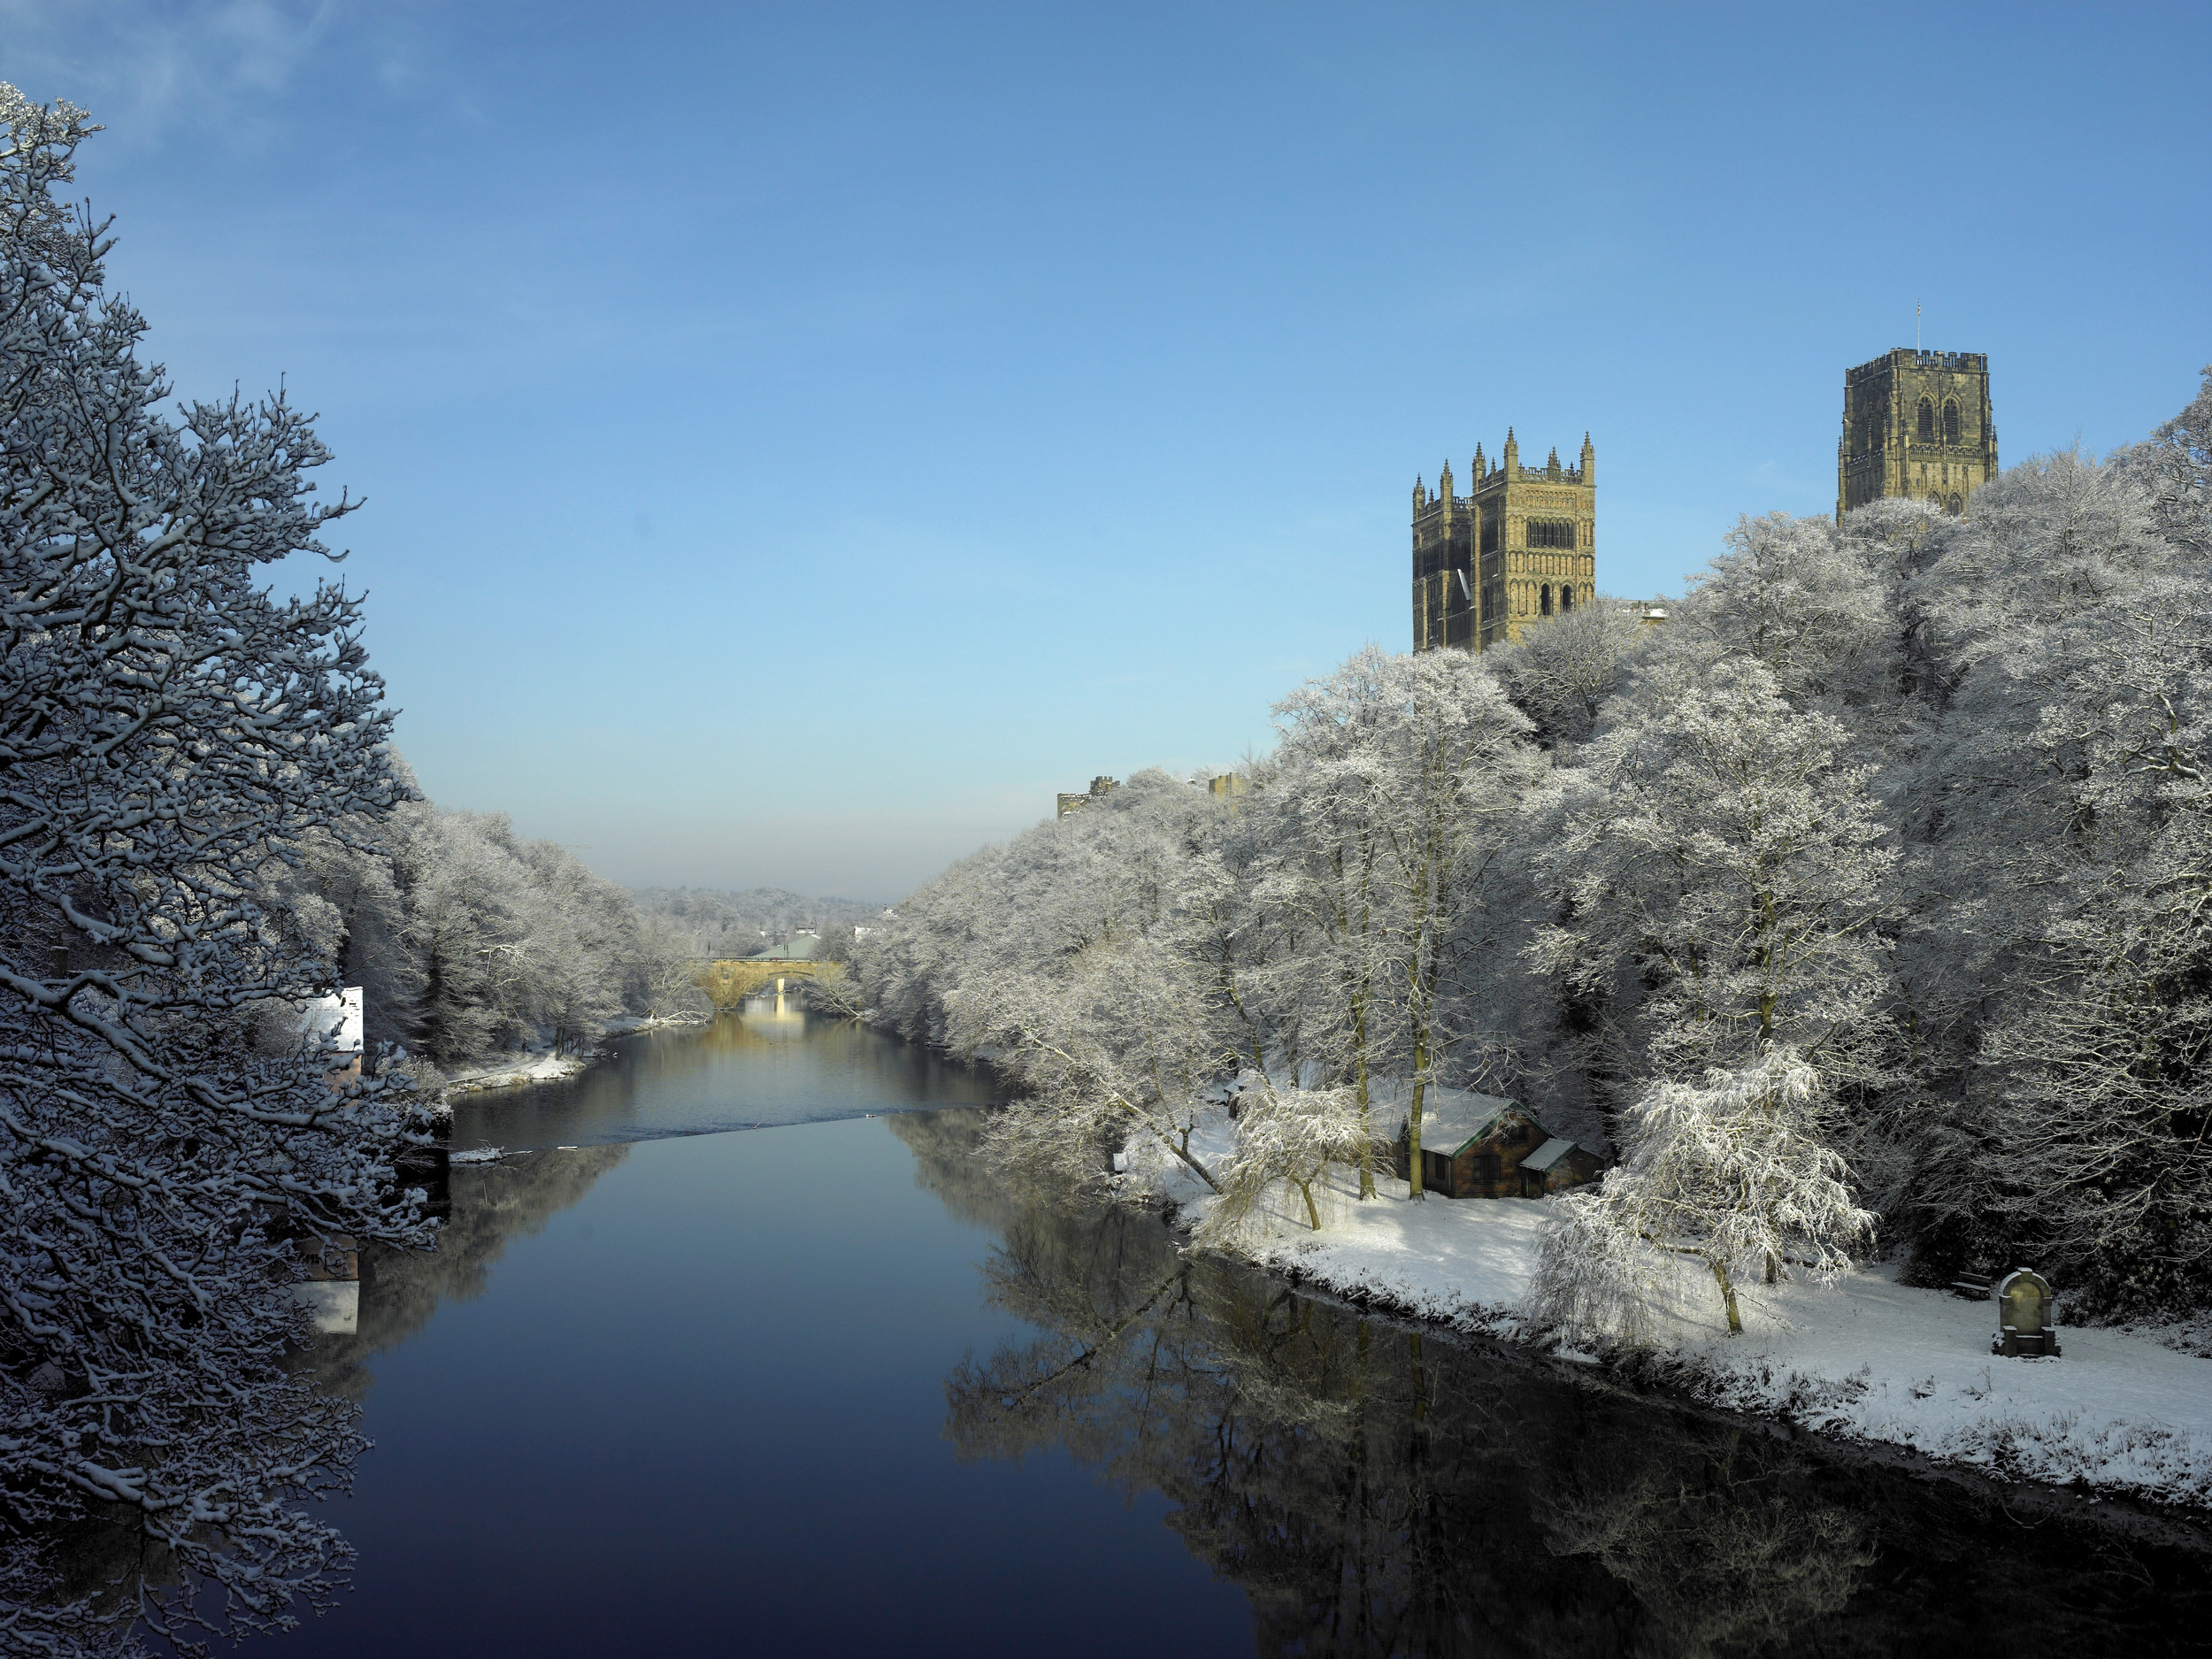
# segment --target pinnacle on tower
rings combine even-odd
[[[1581,481],[1586,488],[1594,484],[1594,452],[1589,434],[1586,430],[1582,446],[1580,462]]]
[[[1546,469],[1547,478],[1555,480],[1561,476],[1561,467],[1555,445],[1550,450]]]
[[[1475,482],[1479,486],[1486,476],[1486,472],[1482,446],[1479,442],[1475,450],[1472,469]]]
[[[1439,491],[1440,499],[1449,502],[1453,495],[1453,481],[1448,457],[1443,463],[1440,481]]]

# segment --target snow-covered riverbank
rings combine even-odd
[[[633,1035],[653,1031],[710,1024],[713,1015],[707,1011],[660,1016],[625,1016],[608,1022],[605,1033],[609,1037]]]
[[[447,1075],[440,1092],[441,1101],[468,1093],[557,1080],[577,1075],[588,1067],[592,1056],[524,1052],[496,1055]]]
[[[579,1075],[603,1054],[595,1051],[580,1055],[532,1050],[499,1053],[446,1074],[437,1091],[442,1103],[455,1096],[481,1091],[556,1081]],[[611,1038],[706,1023],[710,1015],[684,1014],[671,1016],[625,1017],[609,1022],[604,1034]]]
[[[1525,1324],[1517,1310],[1534,1268],[1548,1200],[1408,1200],[1404,1183],[1380,1171],[1381,1197],[1361,1204],[1348,1174],[1334,1179],[1318,1233],[1286,1204],[1246,1239],[1243,1251],[1263,1265],[1336,1294],[1470,1333],[1548,1346],[1561,1361],[1613,1369],[1721,1407],[1773,1417],[1826,1435],[1896,1447],[2005,1479],[2040,1481],[2200,1509],[2212,1507],[2212,1363],[2136,1332],[2099,1327],[2068,1327],[2061,1359],[2007,1359],[1989,1355],[1993,1304],[1898,1284],[1893,1265],[1865,1266],[1832,1283],[1739,1286],[1745,1334],[1729,1339],[1713,1282],[1699,1264],[1684,1263],[1655,1317],[1655,1347],[1642,1353],[1588,1353],[1555,1347],[1555,1338]],[[1213,1202],[1202,1184],[1156,1150],[1116,1183],[1130,1194],[1165,1198],[1195,1221]],[[1200,1157],[1227,1154],[1230,1129],[1225,1119],[1193,1140]]]

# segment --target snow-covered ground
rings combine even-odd
[[[442,1091],[447,1096],[488,1089],[556,1080],[574,1076],[586,1069],[589,1058],[542,1053],[523,1053],[495,1056],[475,1066],[449,1075]]]
[[[702,1012],[659,1016],[623,1016],[609,1021],[606,1027],[606,1035],[621,1036],[662,1029],[706,1024],[712,1017]]]
[[[1655,1352],[1599,1356],[1559,1348],[1562,1360],[1629,1365],[1709,1404],[1776,1417],[1836,1437],[1889,1444],[2005,1478],[2061,1483],[2197,1507],[2212,1505],[2212,1363],[2139,1331],[2062,1325],[2061,1359],[2005,1359],[1988,1353],[1995,1320],[1993,1303],[1896,1284],[1894,1267],[1873,1264],[1825,1286],[1807,1282],[1739,1286],[1745,1334],[1730,1339],[1716,1287],[1701,1264],[1684,1262],[1655,1318]],[[1550,1341],[1518,1317],[1550,1201],[1426,1199],[1416,1204],[1386,1170],[1378,1171],[1380,1198],[1360,1204],[1349,1177],[1335,1179],[1318,1233],[1304,1225],[1302,1205],[1283,1205],[1242,1246],[1255,1260],[1324,1288],[1422,1318],[1513,1340]],[[1121,1180],[1172,1200],[1194,1219],[1211,1202],[1203,1187],[1154,1148]],[[1226,1156],[1231,1131],[1226,1121],[1206,1125],[1191,1148],[1202,1159]]]
[[[446,1075],[439,1087],[441,1102],[449,1102],[452,1096],[484,1090],[557,1080],[575,1076],[586,1070],[597,1055],[562,1056],[534,1050],[498,1054]],[[653,1017],[621,1017],[608,1023],[605,1034],[611,1037],[704,1023],[711,1016],[695,1014]]]

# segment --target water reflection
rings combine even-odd
[[[455,1150],[495,1144],[518,1154],[496,1164],[440,1168],[434,1195],[443,1220],[435,1253],[366,1252],[358,1330],[319,1338],[308,1363],[325,1385],[357,1401],[368,1388],[367,1359],[403,1344],[425,1326],[442,1302],[474,1298],[511,1239],[537,1233],[557,1213],[579,1202],[602,1176],[624,1163],[633,1142],[740,1127],[772,1126],[990,1099],[988,1077],[851,1022],[808,1015],[795,997],[770,995],[751,999],[706,1025],[643,1033],[618,1041],[608,1057],[572,1081],[463,1096],[456,1104],[451,1141]]]
[[[1187,1256],[1155,1217],[1011,1193],[973,1172],[974,1113],[948,1113],[893,1125],[916,1154],[918,1178],[958,1212],[992,1220],[1003,1233],[984,1270],[985,1299],[1042,1333],[957,1366],[946,1381],[946,1434],[964,1459],[1010,1459],[1063,1447],[1127,1494],[1156,1490],[1179,1507],[1171,1522],[1194,1554],[1250,1594],[1263,1653],[1622,1655],[1974,1651],[2000,1632],[2032,1630],[2035,1647],[2078,1653],[2193,1651],[2208,1612],[2206,1540],[2193,1529],[1964,1480],[1916,1477],[1825,1443],[1714,1417],[1371,1317],[1212,1258]]]
[[[770,996],[718,1015],[708,1025],[642,1033],[614,1042],[610,1056],[572,1081],[464,1095],[455,1108],[454,1147],[544,1148],[710,1133],[987,1102],[993,1098],[987,1076],[848,1020],[807,1015],[795,1002]]]
[[[1186,1256],[1156,1217],[1015,1188],[976,1156],[982,1112],[911,1109],[988,1096],[989,1081],[860,1029],[769,1007],[701,1029],[636,1039],[580,1084],[462,1103],[456,1142],[570,1146],[450,1172],[450,1218],[437,1255],[368,1260],[358,1333],[323,1339],[303,1363],[365,1405],[377,1447],[336,1518],[361,1550],[354,1597],[262,1651],[282,1656],[716,1651],[1236,1652],[1562,1655],[1979,1653],[2003,1632],[2034,1650],[2150,1655],[2200,1649],[2212,1557],[2194,1529],[2023,1491],[1906,1472],[1833,1446],[1697,1412],[1348,1309],[1213,1258]],[[869,1112],[885,1119],[672,1141],[717,1114],[749,1124]],[[127,1537],[78,1540],[87,1571],[116,1570]]]
[[[368,1363],[374,1356],[399,1348],[421,1331],[443,1302],[474,1299],[484,1292],[489,1271],[514,1239],[540,1233],[557,1214],[578,1203],[602,1177],[625,1162],[632,1148],[626,1143],[528,1155],[495,1165],[455,1167],[449,1176],[449,1199],[434,1252],[401,1252],[378,1249],[364,1252],[359,1325],[355,1333],[320,1335],[305,1360],[322,1386],[357,1402],[366,1394],[371,1379]]]

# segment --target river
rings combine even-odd
[[[2212,1557],[2200,1531],[2113,1506],[1911,1471],[1814,1440],[1635,1395],[1297,1294],[1268,1277],[1181,1252],[1157,1217],[1010,1189],[972,1156],[989,1079],[858,1027],[757,1009],[703,1028],[631,1037],[580,1080],[463,1101],[453,1144],[524,1149],[507,1164],[453,1171],[451,1219],[438,1255],[370,1260],[357,1336],[323,1339],[317,1371],[362,1402],[375,1446],[333,1515],[360,1551],[352,1588],[326,1616],[251,1646],[265,1655],[684,1653],[1676,1655],[2201,1651],[2212,1605]]]

